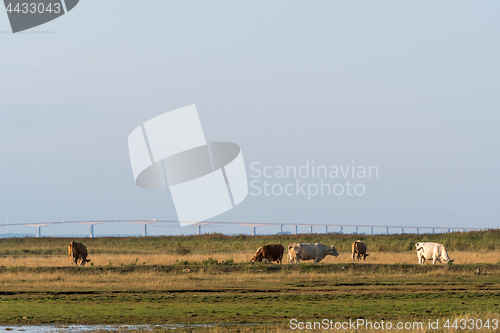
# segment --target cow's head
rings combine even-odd
[[[257,261],[261,262],[263,260],[263,256],[262,251],[257,252],[252,258],[251,261],[253,262]]]
[[[424,244],[418,243],[415,244],[416,250],[417,252],[421,250],[423,245]]]
[[[339,254],[335,248],[333,244],[330,249],[329,254],[330,254],[336,257],[340,255]]]

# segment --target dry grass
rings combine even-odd
[[[203,269],[195,272],[183,272],[166,274],[162,272],[148,271],[135,271],[123,273],[118,273],[110,270],[101,272],[96,271],[91,274],[79,274],[66,271],[59,272],[13,271],[6,271],[0,274],[0,291],[20,291],[29,292],[34,291],[38,292],[55,290],[60,291],[88,290],[93,292],[114,290],[119,291],[133,290],[138,291],[151,291],[211,289],[239,288],[252,286],[256,287],[269,285],[269,275],[264,273],[246,272],[240,272],[213,274],[205,272]],[[281,281],[292,280],[309,282],[324,278],[324,274],[312,272],[305,275],[299,272],[279,272],[274,274],[274,279]],[[279,284],[274,287],[285,287],[285,284]]]
[[[248,262],[254,254],[242,253],[233,253],[231,254],[193,254],[180,256],[171,254],[94,254],[96,255],[89,254],[88,258],[91,259],[91,263],[87,263],[87,265],[106,266],[110,264],[114,266],[121,265],[136,264],[140,265],[144,264],[149,265],[165,265],[174,264],[178,261],[184,260],[195,261],[200,263],[210,257],[221,262],[229,259],[233,259],[235,263],[244,262]],[[14,266],[37,267],[60,266],[70,266],[70,261],[68,256],[31,256],[19,257],[5,256],[0,258],[0,266],[10,267]]]
[[[448,253],[451,259],[455,259],[454,264],[469,264],[484,263],[495,264],[500,261],[500,251],[449,251]],[[379,264],[417,264],[418,262],[417,256],[415,251],[410,251],[399,253],[389,252],[367,252],[370,254],[364,262],[368,263]],[[321,262],[326,263],[343,263],[352,262],[351,256],[344,253],[341,253],[339,257],[335,258],[331,256],[328,256]],[[425,264],[432,264],[432,261],[427,260]],[[356,258],[355,262],[358,262]]]
[[[416,265],[405,266],[403,270],[399,264],[386,270],[374,271],[372,266],[352,264],[342,270],[340,265],[296,265],[277,270],[267,265],[245,265],[235,266],[213,265],[173,266],[167,267],[139,266],[79,268],[75,267],[15,268],[0,270],[0,290],[3,294],[3,321],[16,324],[28,311],[40,323],[59,321],[68,323],[83,320],[78,317],[72,318],[64,317],[69,307],[95,307],[99,309],[85,319],[89,323],[143,322],[142,316],[148,315],[150,322],[165,323],[165,314],[173,322],[193,322],[190,313],[199,315],[198,322],[255,321],[255,315],[271,303],[274,308],[279,304],[281,311],[276,317],[267,315],[265,322],[284,322],[286,318],[301,317],[303,321],[314,321],[319,319],[316,313],[328,315],[323,311],[335,301],[341,309],[348,309],[339,316],[333,314],[331,318],[351,318],[353,313],[363,313],[367,319],[381,318],[377,309],[371,311],[369,302],[376,302],[381,308],[381,313],[391,313],[390,318],[406,318],[412,321],[414,308],[433,309],[431,318],[441,318],[443,313],[476,315],[482,319],[493,318],[485,311],[494,309],[497,301],[499,268],[495,266],[480,275],[453,265],[421,269]],[[283,325],[249,326],[250,331],[282,332],[291,330]],[[237,327],[219,326],[205,331],[239,331]],[[304,316],[305,304],[317,307],[318,312],[308,311]],[[171,305],[162,316],[156,314],[159,309]],[[394,314],[394,301],[398,307],[398,314]],[[466,306],[458,294],[467,298]],[[120,321],[116,321],[124,312],[128,313]],[[225,271],[230,267],[245,270]],[[450,269],[455,269],[452,275],[446,272]],[[45,308],[48,301],[51,305],[50,310]],[[351,312],[354,305],[358,310]],[[100,316],[100,311],[107,316]]]
[[[354,273],[347,271],[335,271],[335,274],[313,271],[308,272],[283,270],[269,274],[256,267],[248,271],[240,272],[221,272],[215,273],[202,267],[198,270],[182,271],[182,267],[176,271],[167,272],[152,270],[143,270],[117,271],[112,269],[96,270],[88,270],[72,269],[42,271],[36,270],[4,270],[0,275],[0,291],[18,292],[75,291],[90,291],[94,292],[107,291],[136,291],[201,290],[229,290],[270,288],[302,293],[309,292],[311,288],[317,291],[324,289],[330,292],[334,290],[337,294],[357,294],[385,292],[390,289],[392,293],[400,289],[410,288],[412,292],[418,291],[429,292],[437,288],[441,291],[457,287],[453,285],[414,285],[414,281],[427,281],[430,277],[439,280],[450,275],[441,271],[423,272],[419,274],[410,274],[398,271],[378,272],[367,271]],[[393,281],[413,281],[409,286],[405,285],[395,286]],[[470,278],[471,272],[458,272],[453,275]],[[377,287],[369,285],[369,281],[375,281]],[[489,274],[499,274],[499,271],[490,271]],[[352,284],[349,288],[345,289],[345,284]],[[384,281],[381,285],[376,281]],[[342,281],[340,285],[335,284]]]
[[[239,252],[235,253],[190,254],[181,256],[170,254],[89,254],[92,263],[97,266],[118,265],[126,265],[134,263],[139,265],[143,264],[150,265],[163,265],[174,264],[178,261],[195,261],[199,263],[209,258],[212,258],[220,262],[231,259],[236,263],[248,262],[254,254],[253,252]],[[37,267],[56,266],[68,266],[70,261],[68,256],[29,256],[21,257],[5,256],[0,258],[0,266],[10,267],[15,266]],[[455,259],[455,264],[465,264],[486,263],[495,264],[500,261],[500,251],[449,251],[450,258]],[[387,252],[368,252],[370,254],[364,262],[374,264],[417,264],[417,255],[412,251],[399,253]],[[353,262],[349,253],[341,253],[339,257],[327,256],[321,263],[348,263]],[[283,259],[287,263],[286,253]],[[427,261],[426,264],[432,264],[432,261]],[[304,261],[308,263],[313,261]]]
[[[168,275],[158,272],[130,272],[125,274],[121,274],[110,271],[105,271],[101,273],[87,274],[70,274],[66,272],[22,272],[21,274],[17,272],[5,272],[0,275],[0,290],[6,290],[13,291],[17,290],[41,292],[39,291],[56,290],[60,291],[81,290],[99,291],[108,290],[149,290],[184,289],[189,289],[200,283],[198,280],[205,280],[209,282],[212,278],[206,274],[200,273],[172,275]]]

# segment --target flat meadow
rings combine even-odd
[[[258,236],[210,234],[191,236],[101,238],[12,238],[0,240],[0,324],[5,325],[56,324],[146,324],[150,325],[181,324],[189,325],[216,324],[212,327],[194,326],[203,331],[289,331],[291,319],[305,322],[327,320],[337,321],[354,320],[361,317],[376,321],[429,321],[455,318],[498,319],[500,308],[500,233],[497,229],[473,232],[429,235],[377,235],[311,234]],[[337,258],[329,256],[319,264],[308,262],[288,265],[285,257],[283,265],[248,262],[260,245],[280,243],[286,248],[290,242],[317,242],[335,246],[340,254]],[[432,241],[444,244],[451,258],[455,259],[454,264],[418,265],[413,244],[420,241]],[[72,240],[79,241],[87,246],[91,262],[84,267],[70,266],[66,247]],[[350,251],[352,242],[359,239],[367,243],[369,256],[365,262],[353,262]]]

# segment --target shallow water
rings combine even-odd
[[[140,331],[163,330],[174,330],[191,328],[206,328],[220,326],[243,326],[268,325],[261,323],[233,323],[229,324],[225,323],[217,324],[174,324],[152,325],[22,325],[0,326],[0,331],[7,332],[34,332],[38,333],[45,332],[58,332],[62,333],[69,332],[97,332],[104,331],[119,332]]]

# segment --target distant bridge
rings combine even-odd
[[[402,226],[374,225],[360,225],[338,224],[314,223],[292,223],[272,222],[268,223],[244,222],[216,222],[206,221],[202,222],[191,223],[198,227],[198,235],[202,234],[202,226],[207,225],[238,225],[252,227],[252,234],[256,236],[256,228],[264,226],[280,226],[280,232],[283,233],[283,226],[295,226],[295,234],[298,234],[298,226],[305,226],[310,227],[310,233],[313,234],[313,227],[323,227],[326,234],[329,228],[337,228],[337,233],[344,233],[344,228],[355,231],[357,235],[359,228],[371,230],[371,234],[374,235],[374,228],[381,229],[386,229],[386,233],[389,234],[389,229],[394,229],[401,230],[402,235],[407,230],[414,230],[418,235],[422,229],[434,233],[437,230],[448,232],[457,231],[475,231],[483,229],[481,228],[443,227]],[[174,223],[179,224],[179,221],[165,220],[155,220],[102,220],[80,221],[68,221],[66,220],[55,222],[25,223],[12,223],[0,224],[0,227],[23,226],[31,226],[37,228],[37,237],[41,237],[41,228],[49,225],[66,224],[84,224],[89,225],[90,229],[89,237],[94,237],[94,225],[108,223],[134,223],[143,225],[143,236],[147,236],[147,227],[149,224],[168,223]]]

